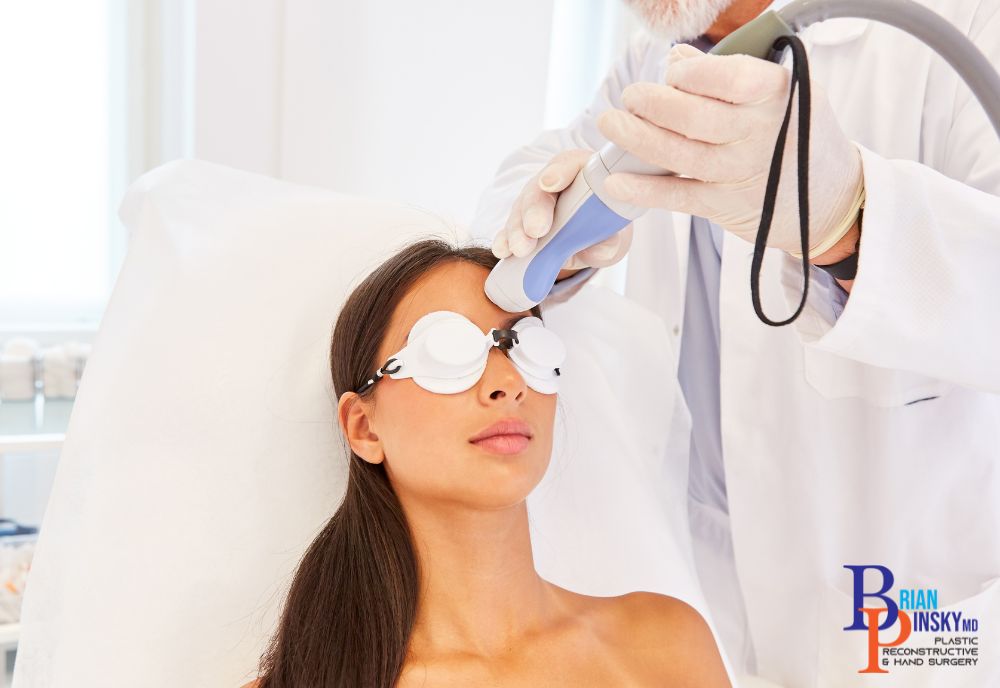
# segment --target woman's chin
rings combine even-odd
[[[482,486],[485,492],[484,497],[495,506],[511,505],[523,500],[541,480],[548,467],[548,455],[543,455],[535,444],[536,440],[532,439],[524,450],[510,453],[495,452],[470,443],[469,450],[469,459],[473,464],[472,470],[478,475],[477,486]]]

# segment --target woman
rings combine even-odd
[[[525,499],[545,473],[551,453],[561,343],[541,324],[539,308],[511,315],[487,299],[483,283],[497,260],[488,248],[456,248],[436,239],[410,245],[375,270],[348,298],[338,318],[331,342],[331,368],[341,430],[351,449],[347,491],[342,504],[306,552],[295,575],[277,631],[261,661],[256,688],[471,686],[729,686],[711,631],[695,609],[674,598],[642,591],[608,599],[578,594],[543,580],[534,569]]]

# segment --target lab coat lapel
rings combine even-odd
[[[692,215],[679,212],[671,212],[678,265],[678,276],[680,291],[683,295],[686,288],[689,257],[690,232],[692,220]],[[679,321],[683,323],[685,298],[681,297],[678,312]]]
[[[688,237],[690,230],[690,215],[655,209],[651,209],[635,221],[633,244],[628,257],[625,294],[631,299],[661,315],[674,346],[674,353],[679,352],[680,335],[683,318],[684,290],[685,286],[688,254]],[[678,358],[675,354],[673,361],[675,371]]]

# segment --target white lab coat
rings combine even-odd
[[[865,20],[839,18],[804,30],[813,81],[823,86],[847,136],[861,146],[867,195],[857,280],[839,319],[814,281],[807,308],[794,325],[777,329],[760,323],[753,311],[748,287],[752,245],[725,233],[720,286],[722,439],[736,569],[745,603],[757,675],[784,686],[904,685],[911,687],[1000,685],[1000,611],[1000,143],[975,99],[947,64],[915,39],[892,27]],[[980,657],[977,667],[891,668],[889,676],[858,675],[867,662],[865,633],[842,631],[852,620],[851,578],[845,564],[882,564],[895,573],[894,598],[900,587],[938,588],[941,605],[980,619]],[[472,233],[491,240],[521,188],[557,151],[580,147],[597,150],[605,141],[594,123],[601,110],[620,106],[620,90],[633,81],[662,81],[668,44],[644,37],[633,42],[585,112],[564,129],[547,131],[506,159],[480,202]],[[626,296],[660,315],[679,344],[691,217],[654,209],[637,220],[626,273]],[[1000,67],[1000,0],[921,0],[969,36]],[[763,308],[773,318],[784,317],[797,305],[801,287],[799,260],[770,248],[761,277]],[[717,587],[710,574],[702,579],[707,596]],[[931,644],[924,633],[906,644]]]

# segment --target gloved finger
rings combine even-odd
[[[503,229],[498,232],[494,238],[491,249],[494,256],[500,259],[506,258],[512,254],[508,246],[506,229]]]
[[[523,191],[522,195],[517,198],[509,214],[504,227],[498,234],[498,238],[495,238],[495,245],[501,248],[506,247],[508,254],[501,257],[507,257],[513,254],[515,246],[524,240],[516,238],[519,235],[523,235],[523,228],[521,225],[521,209],[523,205],[522,201]],[[499,239],[500,235],[504,238]]]
[[[521,223],[525,234],[530,237],[538,238],[547,234],[551,227],[557,194],[543,191],[535,184],[531,184],[525,189]]]
[[[604,189],[614,198],[632,204],[651,208],[655,207],[702,217],[713,217],[719,212],[717,200],[720,194],[733,193],[731,185],[712,184],[698,180],[672,176],[666,177],[625,173],[617,173],[609,176],[605,181]]]
[[[578,252],[568,258],[561,267],[561,270],[580,270],[591,266],[584,261],[580,259]]]
[[[538,177],[538,186],[542,191],[551,192],[560,192],[569,186],[580,171],[586,164],[593,152],[580,149],[575,149],[558,153],[552,160],[541,172]]]
[[[790,83],[790,71],[778,64],[748,55],[737,54],[733,55],[707,55],[681,60],[670,66],[666,73],[666,83],[688,93],[716,99],[735,104],[754,103],[778,96],[787,97]]]
[[[666,66],[668,67],[676,62],[693,57],[699,57],[707,54],[692,45],[684,43],[676,43],[671,49],[668,54]]]
[[[508,245],[513,255],[517,257],[522,257],[532,252],[537,244],[537,239],[526,235],[522,229],[512,232],[508,237]]]
[[[588,266],[601,268],[608,267],[617,263],[625,256],[631,246],[633,230],[633,226],[631,223],[624,228],[610,237],[577,253],[577,258]]]
[[[528,184],[521,196],[523,210],[521,221],[524,233],[530,238],[539,238],[547,234],[551,228],[554,208],[559,193],[570,185],[591,155],[591,151],[577,150],[561,152],[539,173],[537,184]]]
[[[512,255],[519,257],[526,255],[532,251],[537,243],[537,239],[527,236],[523,228],[521,207],[523,207],[523,203],[519,201],[509,217],[504,232],[506,236],[507,245]]]
[[[722,144],[741,140],[749,136],[752,118],[747,117],[740,106],[685,92],[671,86],[640,82],[627,86],[622,93],[622,103],[629,112],[649,122],[682,135],[689,139],[716,144]]]
[[[503,227],[496,235],[493,242],[492,247],[493,252],[496,257],[502,259],[511,255],[511,251],[509,243],[509,239],[515,223],[520,221],[521,211],[521,196],[518,196],[515,201],[510,211]]]
[[[676,174],[689,176],[704,181],[727,183],[735,183],[755,176],[758,156],[738,142],[726,144],[712,144],[690,139],[671,130],[662,128],[630,113],[620,110],[608,110],[598,118],[598,127],[607,138],[648,163],[662,167]]]
[[[585,262],[588,266],[599,267],[603,267],[603,265],[597,265],[616,255],[622,243],[619,233],[615,234],[596,244],[581,250],[577,254],[582,262]]]

